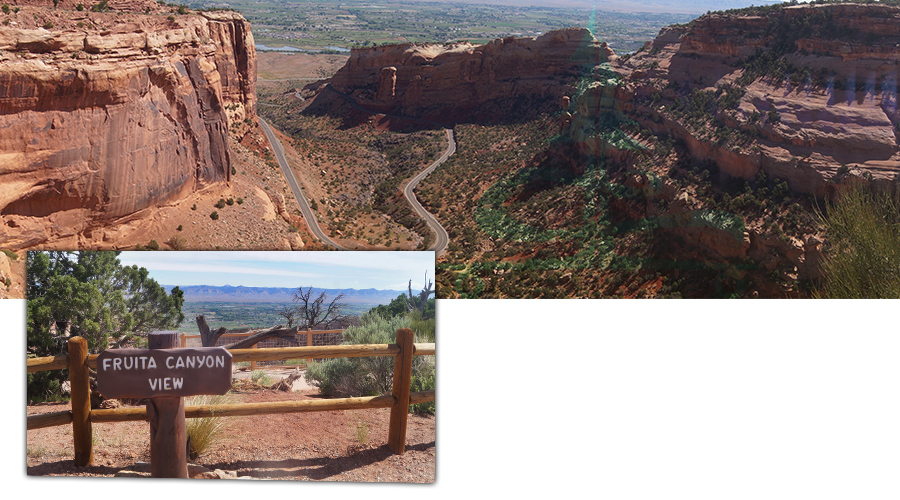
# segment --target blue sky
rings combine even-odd
[[[310,286],[322,288],[341,288],[397,290],[406,290],[410,279],[414,290],[423,288],[426,270],[430,281],[434,281],[434,252],[341,252],[337,251],[321,252],[225,252],[207,251],[185,252],[126,252],[119,254],[119,259],[123,265],[147,268],[151,277],[160,284],[181,286],[194,285],[265,287],[287,287]]]

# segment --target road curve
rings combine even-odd
[[[434,216],[424,209],[415,196],[414,190],[418,183],[456,152],[456,145],[452,129],[448,128],[437,122],[410,117],[370,111],[362,107],[350,96],[333,88],[329,82],[325,88],[342,96],[356,109],[373,115],[378,114],[386,116],[436,125],[443,128],[447,134],[448,142],[447,150],[435,161],[409,181],[403,191],[405,197],[415,211],[436,234],[436,241],[429,250],[435,251],[437,257],[443,255],[447,250],[449,243],[449,236],[447,232]]]
[[[274,153],[284,175],[287,180],[296,199],[305,220],[311,232],[324,243],[340,250],[347,250],[347,248],[341,246],[331,239],[321,230],[313,213],[284,155],[283,147],[268,124],[264,121],[262,117],[259,117],[259,121],[272,147]]]
[[[403,193],[407,200],[418,215],[425,220],[437,236],[436,240],[432,248],[436,253],[436,257],[441,255],[446,252],[449,244],[449,236],[446,230],[439,223],[434,216],[424,209],[415,196],[414,190],[420,181],[422,180],[450,157],[456,150],[456,145],[452,129],[445,129],[448,141],[448,148],[442,155],[425,169],[410,180],[404,188]]]

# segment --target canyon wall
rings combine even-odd
[[[256,116],[255,49],[249,23],[236,13],[224,11],[167,15],[156,2],[108,2],[113,12],[79,11],[66,0],[56,9],[32,5],[23,6],[0,30],[0,246],[7,248],[33,247],[126,218],[140,211],[172,201],[211,184],[229,181],[231,170],[227,134],[231,123]]]
[[[349,95],[366,107],[411,116],[428,116],[438,119],[464,114],[488,102],[526,96],[552,99],[554,103],[573,86],[583,70],[606,61],[611,52],[604,43],[598,42],[586,28],[570,28],[550,32],[537,38],[504,38],[482,45],[474,45],[464,42],[443,45],[403,44],[353,49],[346,65],[329,81],[334,88]]]
[[[838,184],[854,178],[887,185],[900,177],[900,148],[897,143],[900,118],[897,103],[898,68],[900,64],[900,7],[848,4],[780,6],[704,15],[688,25],[665,28],[656,39],[630,58],[621,58],[614,68],[626,83],[616,91],[621,107],[645,127],[662,136],[668,135],[681,139],[696,158],[715,161],[722,171],[736,177],[753,178],[761,169],[771,178],[786,179],[793,190],[822,197],[834,192]],[[672,111],[677,108],[688,109],[697,92],[716,92],[717,100],[728,88],[737,89],[741,95],[728,106],[718,105],[712,126],[691,126],[689,118]],[[719,125],[748,139],[740,143],[715,132]]]

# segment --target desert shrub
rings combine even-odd
[[[265,386],[268,386],[272,384],[272,380],[267,374],[264,370],[257,370],[252,372],[250,377],[252,382]]]
[[[862,187],[856,187],[841,195],[839,199],[828,207],[827,214],[823,217],[826,228],[828,245],[822,267],[824,279],[821,288],[813,294],[821,298],[900,298],[900,216],[896,202],[885,194],[874,194]]]
[[[233,206],[234,202],[234,200],[233,198],[229,198],[224,202],[229,206]]]
[[[3,249],[2,251],[9,259],[14,260],[12,261],[18,260],[18,255],[17,253],[7,249]]]
[[[3,12],[5,14],[9,14],[10,12],[10,8],[7,4],[3,4],[0,8]]]
[[[225,199],[223,198],[221,198],[214,206],[219,209],[223,209],[225,207],[226,203]]]
[[[186,246],[187,246],[185,238],[184,238],[179,235],[174,235],[166,242],[173,250],[180,251],[186,250]],[[179,225],[179,230],[181,230],[180,227]]]
[[[191,208],[191,210],[196,211],[197,207],[196,203],[195,205],[194,203]]]
[[[436,389],[436,371],[434,361],[434,356],[414,356],[414,360],[417,358],[423,358],[419,368],[412,377],[410,392],[420,392]],[[434,415],[436,411],[436,401],[415,404],[410,406],[411,411],[418,413],[425,413]]]
[[[80,12],[84,10],[84,8],[83,4],[80,3],[76,5],[76,10]]]
[[[97,12],[105,12],[109,11],[108,0],[101,0],[99,3],[94,5],[91,9],[92,11]]]
[[[205,453],[215,444],[223,439],[226,435],[228,418],[211,416],[210,417],[192,418],[186,420],[186,433],[188,438],[190,459],[194,460]],[[184,406],[192,406],[226,404],[231,404],[237,402],[233,395],[228,394],[224,395],[200,396],[185,397]]]
[[[391,393],[393,382],[393,358],[388,356],[357,358],[339,358],[320,361],[311,361],[308,365],[306,373],[306,382],[318,387],[322,394],[328,396],[367,396]],[[396,342],[396,331],[401,328],[411,328],[413,319],[409,316],[398,316],[391,318],[385,318],[376,313],[365,313],[360,318],[360,325],[348,327],[344,332],[344,344],[387,344]],[[413,356],[413,378],[420,377],[422,386],[427,385],[429,369],[433,373],[434,362],[424,359],[432,356]],[[421,338],[429,334],[416,335],[415,342],[426,342]]]
[[[215,211],[210,214],[210,218],[213,220],[217,220],[219,219],[219,215],[217,211]]]
[[[147,245],[147,248],[151,250],[159,250],[160,248],[159,244],[156,240],[152,239]]]

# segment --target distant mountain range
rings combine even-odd
[[[186,302],[272,302],[285,303],[292,302],[293,294],[297,289],[293,288],[261,287],[192,285],[193,286],[178,286],[183,291]],[[354,289],[326,289],[314,288],[314,297],[325,290],[329,301],[341,293],[346,297],[342,300],[348,304],[367,304],[376,305],[389,303],[404,291],[400,290]],[[168,293],[173,289],[174,285],[162,285]]]

